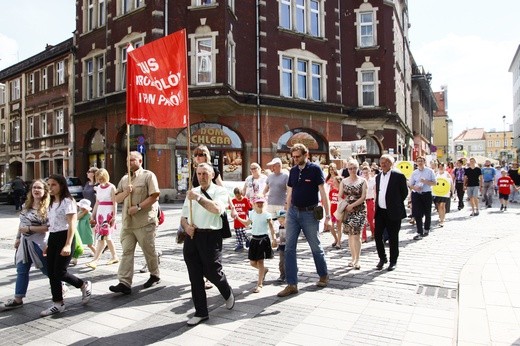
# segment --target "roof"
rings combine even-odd
[[[482,128],[472,128],[474,129],[469,129],[465,130],[460,134],[456,137],[455,136],[454,140],[484,140],[485,138],[485,130]]]

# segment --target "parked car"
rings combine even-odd
[[[79,178],[75,177],[66,177],[68,187],[69,191],[74,199],[77,201],[81,200],[83,197],[83,186]]]
[[[11,182],[7,182],[0,190],[0,203],[14,204],[14,191],[12,187],[12,183]]]
[[[5,185],[4,184],[0,190],[0,203],[6,203],[12,205],[14,205],[14,193],[12,181],[8,181]],[[22,196],[22,203],[24,203],[26,199],[26,194],[25,192]],[[26,190],[28,189],[30,185],[25,182],[26,186]]]

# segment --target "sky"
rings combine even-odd
[[[520,43],[520,21],[518,17],[520,10],[520,0],[498,0],[491,2],[487,0],[408,0],[408,6],[411,26],[409,30],[411,49],[416,62],[433,75],[431,83],[433,91],[440,91],[442,85],[448,85],[448,115],[453,121],[455,137],[465,129],[479,127],[489,130],[503,131],[504,126],[502,117],[506,115],[506,127],[513,123],[512,76],[508,71],[515,53]],[[0,4],[0,70],[32,56],[44,50],[46,44],[57,44],[71,37],[75,27],[75,0],[17,0],[15,5],[6,6],[4,0]]]

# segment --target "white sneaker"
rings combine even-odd
[[[84,285],[81,287],[82,295],[82,304],[84,304],[84,305],[88,303],[91,297],[92,289],[92,285],[91,281],[85,281]]]
[[[55,314],[65,311],[65,304],[61,303],[63,304],[54,304],[49,308],[45,310],[43,310],[40,314],[41,317],[49,316]]]

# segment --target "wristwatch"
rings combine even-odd
[[[135,206],[137,206],[137,210],[140,211],[141,211],[142,207],[138,204]]]

